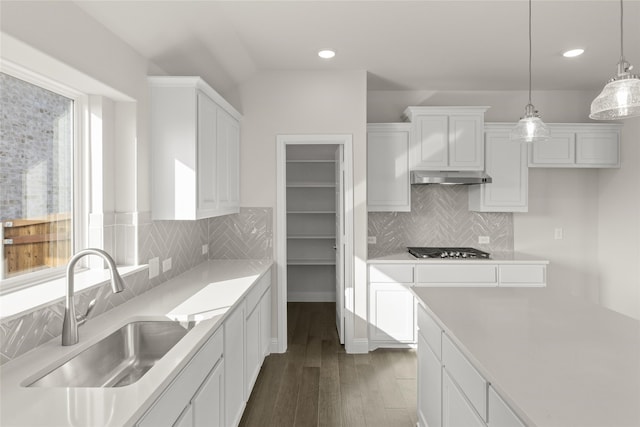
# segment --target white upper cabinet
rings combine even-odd
[[[411,169],[422,170],[484,170],[484,153],[483,142],[484,114],[488,107],[408,107],[403,114],[412,123],[414,135],[411,145],[410,158]]]
[[[406,212],[410,211],[409,151],[410,147],[412,125],[408,123],[388,123],[384,124],[367,124],[367,207],[370,212],[392,211],[397,212],[402,211]]]
[[[551,136],[548,140],[531,144],[529,155],[529,167],[590,168],[620,168],[620,142],[622,125],[616,124],[577,124],[548,124]]]
[[[527,145],[510,140],[509,134],[514,124],[485,124],[485,172],[492,177],[492,184],[474,185],[469,187],[469,210],[483,212],[528,212],[528,178],[527,155]]]
[[[214,90],[198,77],[171,77],[150,77],[151,99],[152,217],[156,220],[193,220],[235,213],[239,211],[239,170],[240,114]]]

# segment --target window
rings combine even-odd
[[[78,175],[78,148],[80,100],[79,94],[33,75],[19,72],[10,73],[5,65],[0,75],[0,233],[1,241],[0,276],[3,292],[9,288],[20,287],[63,274],[64,267],[72,254],[79,235],[77,192],[78,186],[74,179]]]

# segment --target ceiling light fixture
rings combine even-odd
[[[529,97],[529,101],[525,108],[525,114],[513,129],[510,134],[510,139],[522,142],[534,142],[546,140],[549,136],[549,129],[539,117],[538,113],[531,101],[532,81],[532,41],[531,18],[531,0],[529,0]]]
[[[612,120],[628,118],[629,117],[640,116],[640,77],[631,73],[633,66],[624,58],[623,49],[623,2],[620,0],[620,59],[618,65],[617,75],[610,80],[605,86],[599,96],[594,99],[591,105],[591,112],[589,118],[597,120]]]
[[[567,58],[573,58],[581,55],[584,53],[584,49],[578,48],[577,49],[573,49],[565,51],[562,55]]]
[[[335,57],[336,54],[335,51],[327,49],[326,49],[318,51],[318,55],[319,57],[325,59],[330,59],[334,57]]]

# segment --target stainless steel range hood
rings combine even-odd
[[[411,171],[411,185],[432,184],[446,184],[462,185],[483,184],[492,182],[492,178],[482,171]]]

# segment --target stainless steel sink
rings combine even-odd
[[[80,353],[29,385],[31,387],[119,387],[128,385],[136,382],[182,338],[186,335],[189,329],[178,322],[170,321],[139,321],[129,323]]]

